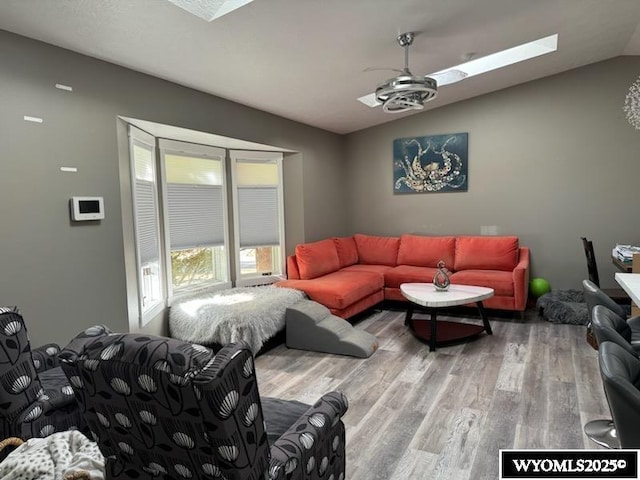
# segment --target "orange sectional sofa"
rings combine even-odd
[[[529,281],[529,248],[521,246],[516,236],[425,236],[405,234],[398,237],[386,237],[356,234],[351,237],[336,237],[316,242],[296,245],[295,255],[287,257],[287,280],[276,282],[277,286],[299,289],[305,292],[309,298],[329,308],[332,313],[343,318],[349,318],[384,300],[405,300],[400,291],[401,283],[432,282],[438,261],[443,259],[450,273],[451,283],[489,287],[495,289],[495,296],[483,302],[486,308],[516,311],[524,311],[526,307]]]

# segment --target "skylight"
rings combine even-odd
[[[500,68],[552,52],[557,50],[557,46],[558,34],[549,36],[498,52],[452,67],[434,73],[429,75],[438,75],[453,70],[459,70],[467,74],[467,78],[473,76]]]
[[[208,22],[210,22],[243,6],[254,0],[168,0],[168,1],[192,14],[201,18]]]

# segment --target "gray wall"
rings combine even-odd
[[[621,107],[630,84],[640,75],[640,57],[621,57],[409,117],[348,135],[346,141],[351,232],[391,235],[407,232],[430,234],[480,234],[482,226],[497,226],[499,234],[515,234],[532,250],[532,275],[547,278],[554,288],[580,288],[580,281],[588,275],[580,235],[594,240],[602,286],[615,286],[609,254],[616,243],[640,244],[640,132],[628,125]],[[469,132],[469,192],[429,194],[393,194],[392,142],[397,138],[458,132]]]
[[[285,203],[289,252],[297,243],[345,233],[347,226],[342,184],[343,140],[340,136],[310,127],[123,68],[5,32],[0,31],[0,143],[3,157],[0,161],[0,305],[18,305],[24,314],[34,344],[55,341],[63,344],[78,331],[95,323],[104,323],[121,332],[128,329],[118,160],[117,115],[136,118],[292,149],[300,153],[287,155],[290,164],[285,163]],[[70,224],[67,201],[74,195],[100,195],[105,197],[106,218],[98,224]],[[43,125],[24,122],[24,114],[44,118]],[[55,83],[72,85],[73,94],[56,89]],[[77,166],[78,173],[60,173],[60,166]],[[161,330],[164,325],[152,325],[144,330]]]
[[[123,235],[118,166],[117,115],[122,115],[286,148],[300,152],[285,156],[285,185],[288,251],[297,243],[358,232],[389,235],[411,232],[430,234],[479,234],[481,225],[496,225],[500,234],[516,234],[532,249],[533,274],[547,277],[556,288],[576,287],[587,272],[579,238],[583,234],[594,240],[604,286],[614,285],[608,254],[615,242],[640,244],[637,213],[640,170],[640,133],[626,124],[621,107],[627,89],[640,73],[639,58],[625,56],[341,137],[107,63],[0,31],[0,141],[3,157],[0,161],[0,304],[19,304],[25,316],[34,345],[50,341],[64,343],[81,328],[103,322],[118,330],[127,330]],[[394,195],[392,185],[392,143],[394,138],[469,131],[470,180],[468,193]],[[66,204],[72,195],[103,195],[107,218],[98,224],[72,225]],[[45,118],[41,125],[23,122],[24,114]],[[56,82],[74,86],[73,94],[54,89]],[[59,166],[78,166],[78,174],[60,173]],[[144,330],[159,331],[165,326],[155,324]]]

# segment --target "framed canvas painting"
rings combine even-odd
[[[448,134],[395,139],[393,145],[394,193],[423,193],[464,192],[468,190],[468,133]]]

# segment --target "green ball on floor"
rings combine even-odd
[[[551,287],[549,282],[543,278],[533,278],[530,282],[530,290],[531,294],[535,297],[539,297],[551,291]]]

